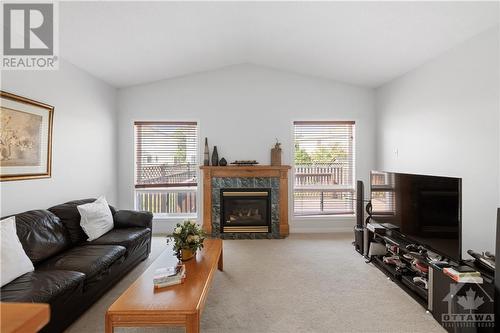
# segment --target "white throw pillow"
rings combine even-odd
[[[0,253],[1,259],[0,263],[1,269],[0,274],[1,286],[3,286],[24,274],[35,270],[32,262],[26,254],[19,239],[16,230],[15,217],[13,216],[0,221],[0,235],[1,249],[0,247],[1,255]]]
[[[87,241],[91,241],[97,239],[114,228],[113,219],[111,211],[107,202],[104,196],[102,196],[92,203],[76,206],[81,216],[80,225],[88,237]]]

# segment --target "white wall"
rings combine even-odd
[[[462,229],[463,249],[487,250],[494,251],[496,216],[496,208],[500,200],[500,170],[499,158],[500,154],[499,89],[499,34],[497,29],[493,29],[479,35],[388,84],[376,90],[377,128],[378,135],[377,168],[389,171],[452,176],[463,178],[463,225]]]
[[[137,120],[194,120],[199,122],[200,142],[207,136],[210,146],[217,145],[220,157],[224,157],[230,162],[237,159],[256,159],[262,164],[270,164],[270,150],[277,137],[283,144],[283,164],[291,164],[292,142],[292,121],[297,120],[356,120],[357,178],[367,181],[370,170],[373,166],[374,157],[373,90],[338,83],[331,81],[284,72],[253,65],[237,65],[218,70],[119,90],[118,96],[119,110],[119,178],[118,182],[120,207],[133,209],[134,155],[134,141],[133,122]],[[313,231],[320,227],[324,231],[345,228],[352,230],[352,218],[337,219],[326,221],[308,222],[291,221],[291,231]],[[202,148],[200,144],[200,161],[202,161]],[[163,222],[169,228],[170,224]]]
[[[116,177],[116,90],[98,80],[74,66],[63,61],[58,71],[2,71],[1,89],[8,92],[46,103],[54,106],[52,178],[47,179],[1,182],[1,216],[12,214],[32,209],[41,209],[70,200],[97,196],[104,193],[111,204],[116,204]]]

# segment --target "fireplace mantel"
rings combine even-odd
[[[206,233],[212,234],[212,178],[267,178],[271,177],[279,179],[279,233],[282,238],[289,234],[288,213],[288,172],[291,167],[287,165],[280,166],[260,165],[254,166],[200,166],[203,173],[203,228]]]

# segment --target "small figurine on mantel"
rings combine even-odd
[[[281,144],[276,137],[276,143],[274,147],[274,148],[271,149],[271,165],[274,166],[281,166],[281,155],[282,153]]]

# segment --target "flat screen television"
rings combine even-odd
[[[372,213],[372,219],[376,222],[381,224],[393,233],[402,237],[413,243],[417,243],[423,245],[430,250],[458,262],[461,260],[461,179],[457,178],[373,171],[371,171],[370,182]]]

